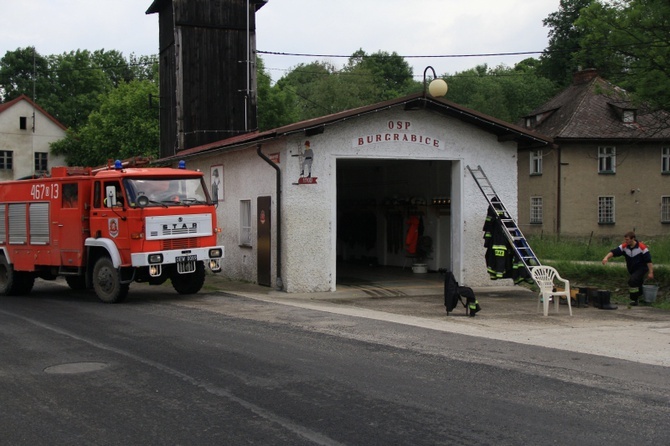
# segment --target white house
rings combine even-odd
[[[40,174],[49,171],[52,166],[65,165],[65,158],[50,153],[50,144],[65,137],[66,128],[24,94],[17,98],[0,105],[0,181],[12,180]]]
[[[289,292],[335,291],[340,262],[364,262],[405,268],[417,259],[407,257],[406,246],[410,217],[418,217],[423,234],[432,239],[432,251],[425,260],[429,269],[449,268],[461,284],[471,286],[502,285],[491,281],[486,268],[482,229],[487,212],[488,202],[467,168],[480,166],[512,215],[517,216],[517,153],[520,148],[544,147],[552,142],[546,137],[449,102],[419,93],[405,97],[298,123],[264,132],[251,133],[183,151],[160,161],[173,164],[185,159],[189,168],[202,170],[208,173],[219,199],[218,216],[222,233],[219,241],[227,248],[223,274],[234,280],[243,280],[279,288]]]

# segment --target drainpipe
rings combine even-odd
[[[276,285],[279,290],[283,289],[283,282],[281,276],[282,269],[281,256],[282,251],[281,248],[282,235],[281,230],[281,170],[272,160],[262,153],[261,149],[262,145],[259,143],[257,146],[257,154],[266,162],[276,170],[276,211],[277,231],[276,254],[277,274]]]
[[[562,164],[561,149],[560,144],[557,148],[557,156],[558,160],[557,175],[558,175],[557,182],[557,186],[556,209],[557,213],[556,220],[556,232],[557,236],[560,236],[561,230],[561,190],[562,192],[561,183],[561,178],[562,170],[561,168]]]

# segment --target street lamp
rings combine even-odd
[[[446,81],[440,78],[437,78],[435,71],[432,66],[428,66],[424,71],[423,78],[423,90],[424,98],[426,95],[426,75],[429,69],[432,71],[433,79],[428,86],[428,91],[432,97],[442,97],[446,95],[448,88]]]

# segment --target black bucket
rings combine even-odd
[[[582,292],[576,294],[576,304],[577,308],[583,308],[588,306],[587,301],[587,294],[585,293],[580,293]]]
[[[582,294],[584,299],[584,306],[588,306],[589,302],[589,288],[587,287],[578,287],[578,294]]]

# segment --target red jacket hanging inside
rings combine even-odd
[[[405,241],[405,247],[407,254],[414,255],[416,254],[418,238],[419,238],[419,232],[420,220],[418,216],[412,216],[408,217],[407,224],[409,225]]]

